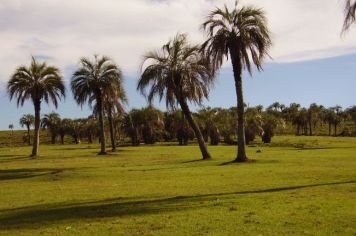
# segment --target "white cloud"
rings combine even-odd
[[[134,75],[137,71],[143,53],[149,50],[158,48],[177,32],[188,32],[193,40],[202,40],[203,36],[198,27],[208,12],[215,6],[222,6],[226,1],[232,6],[234,1],[204,0],[75,0],[68,1],[58,0],[0,0],[0,42],[1,46],[0,61],[0,81],[6,81],[17,65],[22,64],[28,64],[31,55],[40,56],[61,67],[63,71],[68,71],[78,60],[82,56],[89,56],[95,53],[108,55],[115,59],[127,74]],[[273,34],[274,44],[271,54],[275,62],[287,62],[323,58],[356,52],[356,30],[351,31],[345,38],[340,38],[340,32],[342,24],[342,0],[267,0],[241,0],[245,4],[252,3],[265,9],[268,15],[271,30]]]

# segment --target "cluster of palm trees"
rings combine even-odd
[[[342,136],[356,136],[356,105],[343,110],[340,106],[327,108],[313,103],[307,108],[301,107],[298,103],[293,103],[288,106],[276,102],[264,109],[261,105],[253,107],[244,106],[245,120],[244,124],[246,145],[252,143],[259,136],[264,143],[270,143],[275,134],[317,135]],[[117,144],[126,145],[130,142],[134,146],[145,144],[154,144],[158,142],[173,142],[178,141],[179,145],[186,145],[195,139],[195,134],[181,110],[177,109],[163,112],[151,106],[139,109],[133,109],[127,112],[116,112],[111,120],[107,112],[104,120],[106,137],[110,137],[112,150],[115,150]],[[61,118],[59,114],[53,112],[44,115],[41,121],[41,127],[47,130],[50,138],[50,143],[55,144],[59,139],[61,144],[67,142],[78,144],[82,141],[92,144],[96,138],[100,143],[100,133],[97,116],[92,115],[86,118],[76,119]],[[205,107],[195,112],[192,112],[192,116],[200,130],[205,143],[210,141],[210,145],[218,145],[222,143],[229,145],[236,144],[237,136],[236,124],[237,108],[215,108]],[[33,115],[26,114],[20,120],[20,124],[28,128],[26,141],[31,140],[29,129],[35,124]],[[65,135],[72,139],[65,140]]]
[[[65,97],[65,86],[58,68],[39,62],[34,57],[29,67],[22,66],[16,69],[8,83],[8,92],[11,99],[17,97],[17,105],[23,105],[26,100],[30,99],[34,106],[35,113],[34,118],[30,116],[23,117],[21,124],[26,125],[29,131],[29,123],[34,120],[34,129],[35,133],[34,137],[33,148],[31,156],[35,158],[38,154],[39,144],[39,134],[41,123],[43,127],[48,127],[51,131],[53,143],[57,133],[66,133],[62,130],[57,129],[60,121],[59,115],[54,113],[47,115],[41,120],[41,106],[42,102],[53,103],[56,108],[60,99]],[[101,149],[99,154],[106,154],[106,145],[104,131],[104,112],[108,114],[112,121],[113,112],[121,111],[123,105],[126,101],[126,96],[122,84],[122,74],[120,69],[110,58],[94,56],[94,61],[87,58],[80,59],[80,66],[72,76],[71,87],[74,97],[78,104],[83,105],[87,102],[93,109],[98,118],[99,122],[100,137]],[[67,123],[71,122],[67,120],[63,121]],[[30,134],[28,137],[30,143]]]
[[[262,9],[251,6],[241,6],[237,2],[231,10],[226,6],[212,11],[201,26],[206,34],[207,39],[200,45],[191,44],[186,34],[178,34],[158,51],[152,51],[145,55],[137,88],[147,99],[151,103],[156,96],[161,100],[165,99],[167,108],[174,111],[179,105],[184,115],[184,119],[194,133],[199,145],[204,161],[211,158],[205,143],[204,136],[201,130],[188,106],[189,102],[201,105],[202,101],[207,98],[216,74],[226,59],[230,59],[234,74],[237,108],[233,109],[236,113],[234,117],[237,121],[237,126],[229,126],[232,130],[237,127],[237,156],[235,161],[244,162],[248,160],[245,149],[246,137],[245,128],[250,126],[257,130],[261,127],[255,121],[248,118],[246,124],[245,109],[243,96],[242,73],[246,69],[251,75],[253,66],[260,70],[272,43],[265,13]],[[81,58],[79,69],[73,74],[71,82],[71,90],[77,103],[82,106],[87,103],[93,108],[94,113],[98,120],[99,134],[101,146],[99,154],[106,154],[106,145],[104,129],[105,114],[108,118],[113,151],[115,147],[115,134],[113,114],[123,112],[123,106],[127,100],[122,85],[122,74],[120,69],[110,58],[95,56],[93,61],[87,58]],[[23,105],[26,100],[30,99],[33,103],[35,112],[34,121],[35,131],[32,154],[33,158],[38,155],[39,133],[41,123],[40,112],[42,102],[53,103],[56,108],[60,99],[65,97],[65,87],[58,68],[39,62],[33,57],[30,67],[18,67],[8,83],[8,92],[11,99],[17,97],[17,105]],[[140,132],[144,132],[148,143],[154,134],[152,127],[160,123],[158,117],[154,125],[147,123],[138,127],[134,126],[135,114],[131,114],[123,120],[131,134],[133,142],[137,142],[137,137]],[[355,20],[355,2],[347,0],[344,30],[345,32]],[[263,130],[271,130],[270,134],[265,136],[264,140],[268,141],[279,121]],[[216,133],[217,128],[211,125],[212,121],[209,117],[206,121],[210,129],[208,134]],[[181,136],[181,143],[186,142],[186,135],[182,131]],[[51,129],[47,120],[42,125]],[[271,115],[265,119],[275,120]],[[222,135],[229,139],[228,134]],[[256,115],[256,111],[251,112]]]

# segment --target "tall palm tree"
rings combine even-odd
[[[27,137],[28,145],[31,145],[31,136],[30,132],[31,126],[35,125],[34,124],[35,118],[32,114],[27,114],[23,115],[20,119],[19,124],[20,122],[21,127],[25,127],[26,125],[27,133]]]
[[[238,152],[236,161],[240,162],[244,162],[248,160],[245,151],[244,116],[244,105],[242,79],[242,73],[245,68],[251,75],[253,63],[258,70],[262,70],[263,59],[268,55],[268,51],[271,45],[270,33],[267,27],[267,21],[264,10],[251,6],[238,7],[237,1],[234,9],[229,10],[226,5],[223,9],[217,8],[209,14],[206,20],[201,27],[206,31],[208,38],[203,45],[203,49],[211,61],[212,65],[215,70],[219,69],[226,58],[230,57],[234,73],[235,85],[237,97],[238,119]]]
[[[48,66],[45,62],[41,63],[37,62],[33,57],[30,67],[21,66],[17,68],[8,83],[7,90],[11,100],[15,97],[17,97],[17,105],[22,107],[26,100],[31,99],[33,103],[35,111],[35,126],[34,124],[35,131],[32,154],[30,155],[35,158],[38,154],[39,144],[40,116],[41,104],[44,100],[48,105],[51,101],[57,109],[58,104],[58,100],[65,96],[65,88],[59,69],[52,66]]]
[[[86,101],[92,107],[94,101],[97,107],[98,111],[101,149],[99,153],[101,156],[106,154],[104,127],[104,96],[111,91],[114,91],[121,86],[121,72],[117,65],[109,58],[105,56],[100,57],[95,54],[93,62],[87,58],[81,58],[80,62],[81,66],[73,75],[71,81],[71,88],[74,95],[74,98],[78,104],[82,106]]]
[[[346,0],[345,11],[345,16],[343,28],[342,32],[344,33],[350,28],[352,24],[356,22],[356,1],[354,0]]]
[[[42,128],[47,128],[51,136],[51,144],[55,144],[56,142],[56,138],[59,133],[59,132],[61,125],[61,119],[59,114],[54,112],[52,112],[48,114],[45,114],[41,121],[41,124]]]
[[[186,34],[178,34],[175,38],[162,47],[161,52],[151,52],[145,55],[142,67],[143,71],[137,87],[143,95],[147,96],[149,102],[152,102],[153,98],[157,95],[161,101],[163,97],[165,97],[167,109],[175,109],[177,102],[181,107],[183,112],[187,120],[194,131],[199,144],[200,149],[202,153],[203,159],[211,159],[200,130],[193,118],[187,103],[189,101],[197,104],[201,104],[203,99],[208,97],[209,89],[214,77],[207,60],[203,58],[199,50],[200,47],[196,45],[189,45]],[[150,86],[150,88],[147,95],[146,88]]]

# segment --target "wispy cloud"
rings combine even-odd
[[[68,74],[81,56],[88,56],[94,53],[105,54],[114,58],[128,75],[135,76],[143,54],[147,51],[158,47],[177,32],[188,32],[193,40],[200,42],[203,38],[203,34],[199,30],[199,26],[208,12],[215,6],[222,6],[225,2],[233,6],[233,1],[213,0],[176,0],[172,1],[158,0],[75,0],[71,1],[53,0],[0,0],[0,42],[2,49],[0,55],[0,80],[7,80],[9,76],[17,65],[28,63],[30,55],[39,56],[61,67],[64,72]],[[251,3],[264,8],[268,16],[271,30],[273,34],[274,44],[271,54],[275,62],[287,62],[305,60],[310,60],[351,53],[355,53],[356,41],[356,32],[352,31],[344,38],[340,39],[340,32],[342,24],[342,1],[336,0],[267,0],[242,0],[242,4]]]

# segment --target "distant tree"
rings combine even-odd
[[[8,128],[11,130],[12,136],[13,134],[14,125],[13,124],[9,124]]]
[[[122,127],[125,133],[131,138],[131,142],[133,146],[136,146],[140,145],[142,132],[143,117],[143,113],[140,110],[136,109],[132,109],[130,112],[125,114],[123,120]]]
[[[314,129],[317,125],[320,120],[321,122],[322,116],[321,118],[322,114],[323,107],[318,105],[314,103],[312,104],[311,104],[309,108],[307,113],[307,117],[309,129],[309,135],[312,136],[313,136],[313,127]]]
[[[96,133],[98,133],[98,129],[97,118],[96,120],[95,116],[89,116],[88,118],[83,121],[83,126],[84,132],[85,132],[88,139],[88,143],[93,143],[93,139],[94,139]]]
[[[60,137],[61,143],[63,146],[64,142],[65,135],[69,134],[68,135],[72,134],[71,133],[71,124],[72,120],[70,119],[64,118],[66,119],[62,119],[60,123],[59,130],[58,128],[58,133]]]
[[[341,31],[345,32],[349,29],[352,24],[356,21],[356,1],[354,0],[346,0],[345,9],[345,17],[344,21],[343,30]]]
[[[143,70],[137,88],[143,95],[147,95],[147,98],[150,104],[156,95],[162,100],[165,97],[167,109],[173,109],[179,104],[188,122],[192,128],[198,141],[199,146],[204,160],[211,158],[206,146],[201,132],[192,115],[187,102],[190,101],[197,104],[201,104],[203,99],[208,97],[209,88],[212,82],[214,77],[207,59],[203,58],[199,51],[200,47],[195,45],[189,45],[186,34],[179,34],[165,45],[160,52],[151,52],[145,55],[143,66]],[[148,94],[146,92],[146,87],[150,87]]]
[[[194,137],[194,133],[190,127],[181,110],[177,110],[173,111],[170,111],[166,113],[165,112],[164,121],[165,129],[167,133],[167,141],[176,138],[178,141],[179,145],[188,145],[188,142],[190,138]]]
[[[262,136],[262,141],[265,143],[270,143],[272,139],[273,136],[275,135],[277,128],[282,127],[280,128],[284,128],[285,127],[285,123],[283,119],[281,117],[277,116],[274,114],[273,113],[265,112],[262,116],[262,127],[263,131]]]
[[[65,87],[59,71],[56,67],[49,66],[45,63],[38,63],[33,57],[30,67],[21,66],[17,68],[8,83],[7,90],[11,100],[15,97],[17,97],[17,106],[23,106],[24,102],[29,99],[33,102],[35,111],[35,126],[34,124],[35,131],[32,154],[30,155],[35,158],[38,154],[39,144],[40,116],[41,104],[43,100],[47,103],[52,102],[57,109],[58,100],[65,96]]]
[[[117,114],[122,114],[124,111],[124,106],[127,102],[127,98],[122,83],[122,75],[120,75],[120,83],[115,89],[111,89],[105,94],[104,99],[104,110],[106,113],[108,117],[110,135],[112,150],[114,153],[116,150],[116,131],[114,123],[114,115]]]
[[[230,145],[234,143],[233,138],[233,136],[236,136],[237,124],[236,125],[237,115],[236,108],[231,108],[229,109],[218,109],[216,116],[216,125],[220,133],[220,134],[223,138],[225,143]]]
[[[27,137],[28,145],[31,145],[31,136],[30,132],[31,126],[35,125],[34,124],[35,118],[32,114],[27,114],[23,115],[20,119],[19,124],[20,122],[21,127],[26,127],[27,131]]]
[[[208,137],[210,137],[210,144],[213,145],[218,145],[220,141],[220,133],[218,127],[217,129],[218,110],[213,108],[207,107],[208,108],[203,108],[198,111],[197,116],[198,120],[201,125],[201,129],[203,130],[203,136],[206,136],[205,140],[206,142],[208,141]]]
[[[347,109],[346,110],[345,112],[349,115],[350,119],[355,123],[356,126],[356,106],[353,106]]]
[[[262,110],[255,108],[251,107],[246,109],[245,114],[245,136],[246,144],[250,144],[250,142],[254,141],[254,140],[257,135],[261,135],[263,131],[262,124],[263,124],[262,119]]]
[[[90,106],[92,106],[94,101],[98,110],[101,149],[99,155],[106,155],[106,146],[104,126],[104,104],[105,94],[112,94],[111,91],[115,91],[121,84],[121,72],[117,65],[109,58],[104,56],[102,58],[95,55],[93,61],[87,58],[82,58],[80,61],[81,66],[73,75],[71,81],[71,88],[74,95],[74,98],[78,104],[82,106],[84,104],[88,101]]]
[[[55,144],[56,142],[57,135],[59,134],[59,130],[61,125],[61,119],[59,114],[54,112],[47,114],[45,114],[41,121],[41,127],[43,128],[47,128],[51,136],[51,144]]]
[[[248,160],[245,150],[244,101],[243,97],[242,74],[244,67],[251,75],[253,63],[260,71],[262,68],[262,64],[265,57],[268,56],[268,51],[271,45],[271,40],[269,31],[267,27],[267,20],[263,10],[252,6],[246,6],[238,8],[237,0],[233,10],[229,10],[226,6],[222,9],[218,8],[210,13],[207,19],[202,26],[208,34],[208,39],[203,45],[204,50],[212,62],[213,68],[216,70],[221,67],[225,57],[230,57],[233,69],[234,75],[237,98],[238,122],[238,150],[236,162],[244,162]]]
[[[334,128],[334,136],[337,136],[337,127],[341,124],[342,120],[342,107],[338,105],[334,107],[329,108],[334,112],[334,118],[333,122]]]

